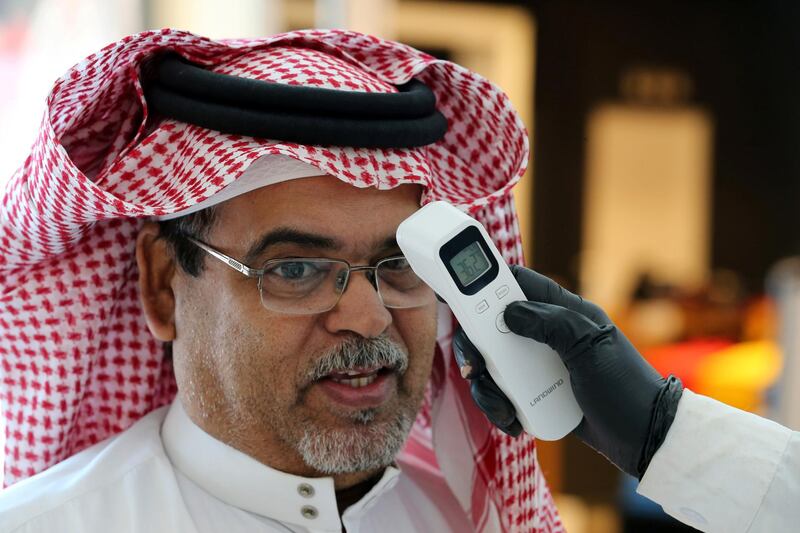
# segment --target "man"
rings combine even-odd
[[[514,439],[493,428],[475,407],[450,355],[452,317],[408,268],[393,239],[397,225],[428,199],[446,199],[467,209],[483,222],[509,262],[521,261],[518,231],[509,190],[525,169],[528,148],[525,130],[503,92],[475,74],[402,45],[346,31],[296,32],[258,41],[216,42],[171,29],[128,37],[85,59],[55,84],[41,134],[25,164],[10,182],[0,205],[0,353],[4,407],[7,416],[6,491],[0,499],[0,531],[466,531],[558,531],[562,528],[536,461],[532,438]]]

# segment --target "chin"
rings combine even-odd
[[[384,468],[393,462],[395,457],[403,447],[414,420],[413,416],[402,414],[385,421],[378,421],[374,419],[377,414],[373,409],[357,411],[353,418],[354,424],[345,428],[307,427],[297,445],[297,449],[308,466],[327,475],[362,472]]]

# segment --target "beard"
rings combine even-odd
[[[406,412],[401,412],[389,421],[378,423],[367,422],[361,427],[344,429],[314,428],[306,429],[297,446],[297,450],[307,465],[322,473],[331,475],[360,472],[384,468],[392,463],[403,446],[415,419]]]
[[[405,390],[401,377],[408,367],[408,356],[400,346],[386,336],[369,339],[353,338],[322,355],[307,373],[307,381],[312,382],[325,376],[334,370],[380,366],[384,366],[394,370],[398,377],[398,400],[400,404],[388,419],[376,420],[380,414],[380,408],[365,409],[345,415],[349,422],[345,427],[331,428],[312,419],[304,419],[302,435],[283,435],[285,441],[291,442],[306,464],[319,472],[330,475],[360,472],[384,468],[393,462],[396,455],[402,448],[414,422],[422,397],[414,398]]]

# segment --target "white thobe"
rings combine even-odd
[[[731,407],[709,398],[685,390],[679,404],[675,419],[663,444],[654,456],[637,489],[639,493],[660,504],[668,514],[702,531],[726,533],[772,533],[800,531],[800,434],[771,421]]]
[[[263,464],[210,436],[193,423],[176,400],[171,406],[153,411],[127,430],[80,453],[35,476],[14,485],[0,494],[0,533],[66,532],[71,533],[115,532],[168,533],[341,532],[344,525],[348,533],[381,532],[473,531],[464,512],[442,478],[408,464],[388,467],[376,485],[362,498],[339,515],[332,478],[305,478],[281,472]]]

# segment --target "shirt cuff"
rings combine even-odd
[[[637,492],[661,505],[668,514],[683,522],[704,531],[744,532],[749,527],[771,482],[791,434],[790,430],[776,423],[729,406],[685,389],[679,404],[675,419],[663,443],[654,456],[638,487]]]

